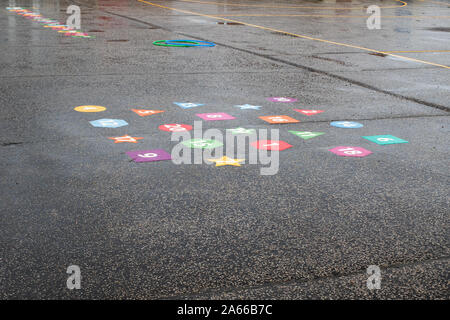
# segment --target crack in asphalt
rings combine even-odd
[[[1,141],[0,146],[7,146],[16,145],[20,145],[24,143],[25,142],[2,142]]]
[[[257,285],[251,286],[233,287],[221,289],[210,289],[198,293],[163,297],[157,299],[166,300],[178,300],[183,299],[192,300],[203,296],[219,295],[225,293],[235,293],[244,290],[254,290],[279,286],[294,286],[327,279],[337,279],[345,277],[361,275],[362,273],[366,275],[366,268],[361,270],[355,270],[354,272],[335,274],[333,272],[330,276],[315,277],[308,279],[301,279],[283,282],[278,281],[276,282],[268,282]],[[380,264],[379,267],[385,272],[386,270],[399,269],[403,267],[412,267],[422,265],[431,262],[442,262],[450,259],[450,255],[442,257],[410,262],[411,263],[404,263],[385,265]]]

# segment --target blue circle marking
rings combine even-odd
[[[357,122],[349,121],[334,121],[329,124],[332,126],[340,128],[345,128],[350,129],[359,128],[363,127],[363,124]]]

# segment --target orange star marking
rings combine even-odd
[[[136,113],[140,116],[146,116],[150,115],[164,112],[165,111],[157,110],[153,110],[137,109],[132,109],[132,111]]]
[[[234,166],[241,166],[239,162],[241,162],[245,160],[246,159],[233,159],[226,156],[221,157],[223,158],[213,159],[206,159],[209,161],[214,162],[216,163],[216,167],[219,166],[231,165]]]
[[[128,142],[132,143],[136,143],[139,141],[136,141],[144,138],[142,137],[132,137],[128,135],[124,135],[126,136],[118,137],[109,137],[108,139],[116,140],[115,141],[115,143]]]

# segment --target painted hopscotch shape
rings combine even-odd
[[[364,136],[362,137],[372,142],[376,143],[380,145],[398,144],[401,143],[408,143],[408,141],[402,139],[391,135],[377,135],[373,136]]]
[[[174,102],[174,104],[179,106],[180,107],[184,109],[188,109],[202,106],[205,104],[194,103],[186,102]]]
[[[171,155],[164,150],[162,149],[154,149],[150,150],[144,150],[130,151],[125,153],[135,162],[150,162],[154,161],[171,160]]]
[[[287,132],[289,132],[305,140],[313,138],[324,134],[326,132],[319,132],[301,131],[293,131],[291,130]]]
[[[261,106],[257,106],[246,104],[244,105],[236,105],[233,107],[237,107],[241,109],[241,110],[245,110],[249,109],[254,110],[258,110],[262,107]]]
[[[163,110],[156,110],[138,109],[130,109],[134,112],[140,116],[144,117],[145,116],[151,115],[164,112]]]
[[[216,148],[224,145],[219,141],[211,139],[191,139],[189,140],[183,141],[182,144],[190,148],[209,149]]]
[[[245,161],[245,159],[236,159],[230,158],[226,156],[221,157],[223,158],[213,159],[206,159],[211,162],[215,162],[216,166],[215,164],[216,167],[228,165],[235,166],[241,166],[240,162]]]
[[[210,121],[227,120],[232,120],[236,118],[226,113],[220,112],[218,113],[207,113],[197,114],[195,115],[206,121]]]
[[[120,119],[97,119],[99,120],[90,121],[91,125],[95,127],[115,128],[125,126],[129,124],[125,121]]]
[[[259,118],[271,124],[290,123],[297,123],[301,121],[285,115],[275,115],[273,116],[260,116]]]
[[[266,99],[272,102],[276,102],[289,103],[296,102],[299,100],[295,98],[283,97],[270,97]]]
[[[110,137],[107,139],[115,140],[114,144],[115,143],[120,143],[127,142],[134,143],[138,143],[138,140],[142,140],[144,138],[142,137],[134,137],[127,135],[119,137]]]
[[[351,121],[334,121],[329,124],[332,126],[340,128],[345,128],[350,129],[359,128],[363,127],[363,124],[357,122]]]
[[[106,110],[107,108],[102,106],[90,105],[86,105],[82,106],[79,106],[74,108],[75,111],[80,112],[101,112]]]
[[[174,132],[179,132],[188,131],[192,130],[192,126],[184,124],[178,124],[174,123],[176,124],[164,124],[159,126],[158,128],[163,131]]]
[[[293,146],[283,141],[271,140],[257,140],[259,141],[252,142],[251,145],[256,148],[258,149],[274,151],[281,151],[292,147]]]
[[[227,129],[227,132],[230,132],[232,134],[251,134],[256,133],[256,130],[254,129],[247,129],[240,127],[239,128]]]
[[[295,111],[303,114],[307,116],[311,116],[316,114],[324,112],[324,110],[314,110],[298,109],[292,109]]]

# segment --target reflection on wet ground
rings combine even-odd
[[[450,85],[449,8],[433,0],[416,1],[188,0],[146,0],[0,1],[0,71],[0,159],[1,165],[0,240],[2,244],[0,298],[14,299],[157,299],[175,297],[281,299],[392,299],[433,298],[448,299],[448,120]],[[260,167],[242,162],[240,166],[191,165],[162,161],[135,163],[128,155],[143,154],[151,158],[156,150],[170,152],[176,144],[162,127],[188,128],[201,118],[203,129],[216,129],[222,132],[260,129],[275,130],[287,150],[279,150],[279,172],[272,176],[260,176]],[[81,8],[81,30],[94,38],[80,39],[64,35],[71,3]],[[164,47],[153,44],[181,38],[214,42],[214,47]],[[381,266],[383,288],[375,293],[366,287],[368,265]],[[381,29],[368,30],[366,8],[373,3],[382,7]],[[82,269],[81,290],[68,290],[66,269],[74,263]],[[36,15],[28,18],[3,8],[22,7]],[[211,117],[224,116],[229,120],[210,121]],[[346,157],[364,151],[365,158]],[[393,139],[398,144],[380,145]],[[359,128],[344,128],[351,123]]]

